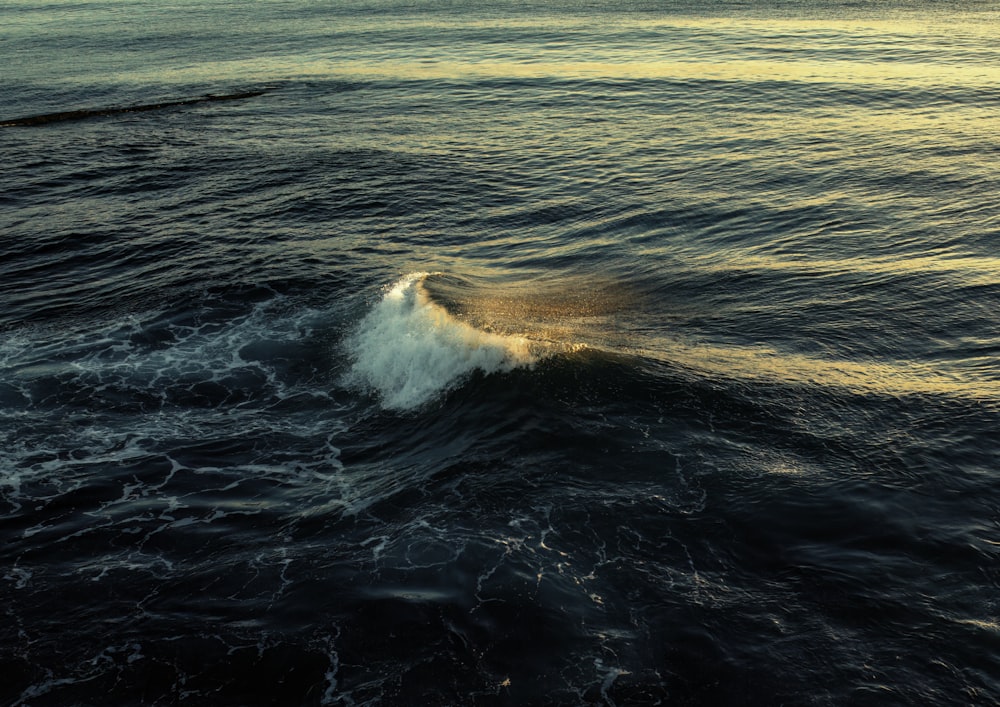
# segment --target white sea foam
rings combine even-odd
[[[487,374],[508,371],[521,366],[532,366],[539,357],[534,345],[526,338],[515,336],[502,336],[477,329],[461,321],[430,299],[422,285],[426,273],[408,274],[391,287],[360,324],[346,345],[354,363],[348,375],[348,383],[377,391],[385,408],[404,410],[416,408],[457,385],[476,370]]]
[[[41,486],[53,493],[66,494],[93,483],[94,474],[140,465],[148,469],[134,491],[89,513],[96,518],[128,504],[139,495],[160,498],[169,506],[172,490],[160,491],[178,470],[243,478],[272,478],[289,487],[340,484],[337,437],[346,427],[337,407],[299,359],[309,353],[314,330],[325,326],[326,313],[295,306],[283,297],[260,302],[237,316],[188,317],[185,323],[172,323],[178,316],[162,311],[131,314],[96,325],[83,321],[75,330],[27,326],[0,338],[0,503],[19,510]],[[170,456],[190,442],[223,438],[241,439],[258,434],[299,440],[302,457],[278,456],[277,462],[262,453],[253,461],[185,466]],[[282,415],[261,415],[265,411],[290,402]],[[48,527],[40,524],[24,532],[26,538]],[[150,480],[166,468],[157,486]],[[209,391],[199,399],[200,388]]]

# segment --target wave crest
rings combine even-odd
[[[495,334],[475,328],[454,317],[443,307],[433,302],[422,285],[428,273],[413,273],[405,276],[386,290],[383,297],[363,319],[347,342],[347,349],[353,364],[347,375],[348,384],[375,391],[386,408],[400,410],[417,408],[459,384],[475,371],[489,374],[532,366],[544,355],[539,344],[523,337]]]

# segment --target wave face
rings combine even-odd
[[[998,9],[995,0],[772,1],[546,0],[488,3],[471,0],[211,3],[198,0],[15,0],[2,4],[2,113],[35,125],[0,130],[0,705],[23,707],[75,705],[721,705],[1000,705],[1000,163]]]

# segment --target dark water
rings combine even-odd
[[[0,703],[16,705],[198,704],[461,705],[989,705],[1000,698],[1000,17],[991,3],[439,4],[13,1],[0,8],[0,118],[167,103],[185,104],[0,130]],[[185,103],[195,97],[260,92],[243,100]]]

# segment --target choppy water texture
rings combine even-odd
[[[1000,697],[1000,17],[991,3],[560,3],[77,2],[13,0],[0,9],[0,121],[67,112],[76,120],[0,128],[0,703],[14,705],[120,704],[537,705],[990,705]]]

